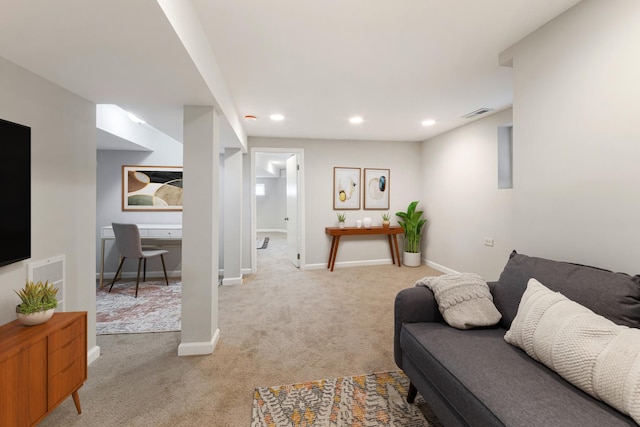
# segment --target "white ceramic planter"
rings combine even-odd
[[[54,308],[44,311],[36,312],[34,313],[24,314],[17,312],[17,318],[23,325],[28,326],[38,325],[47,321],[54,315],[55,309]]]
[[[417,267],[421,265],[421,253],[415,253],[403,252],[403,265],[410,267]]]

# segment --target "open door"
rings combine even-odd
[[[300,267],[299,235],[298,214],[298,177],[299,173],[298,158],[297,154],[294,154],[286,160],[286,206],[287,242],[287,252],[289,260],[297,267]]]

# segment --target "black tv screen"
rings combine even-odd
[[[0,195],[0,256],[0,267],[32,257],[31,256],[31,128],[0,119],[0,157],[2,161],[0,167],[0,181],[2,188]]]

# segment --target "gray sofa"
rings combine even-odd
[[[495,306],[503,316],[496,327],[465,330],[455,329],[445,324],[432,293],[427,287],[413,287],[402,290],[395,299],[395,321],[394,354],[396,363],[411,380],[408,400],[412,403],[417,388],[444,426],[618,426],[637,425],[632,419],[575,387],[553,371],[529,357],[525,352],[504,341],[504,336],[516,314],[520,300],[530,278],[535,278],[549,288],[558,292],[616,323],[636,328],[640,327],[640,277],[579,265],[526,256],[514,251],[498,281],[489,283]]]

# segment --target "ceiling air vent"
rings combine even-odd
[[[466,114],[461,117],[464,118],[473,118],[489,112],[493,110],[490,108],[481,108]]]

